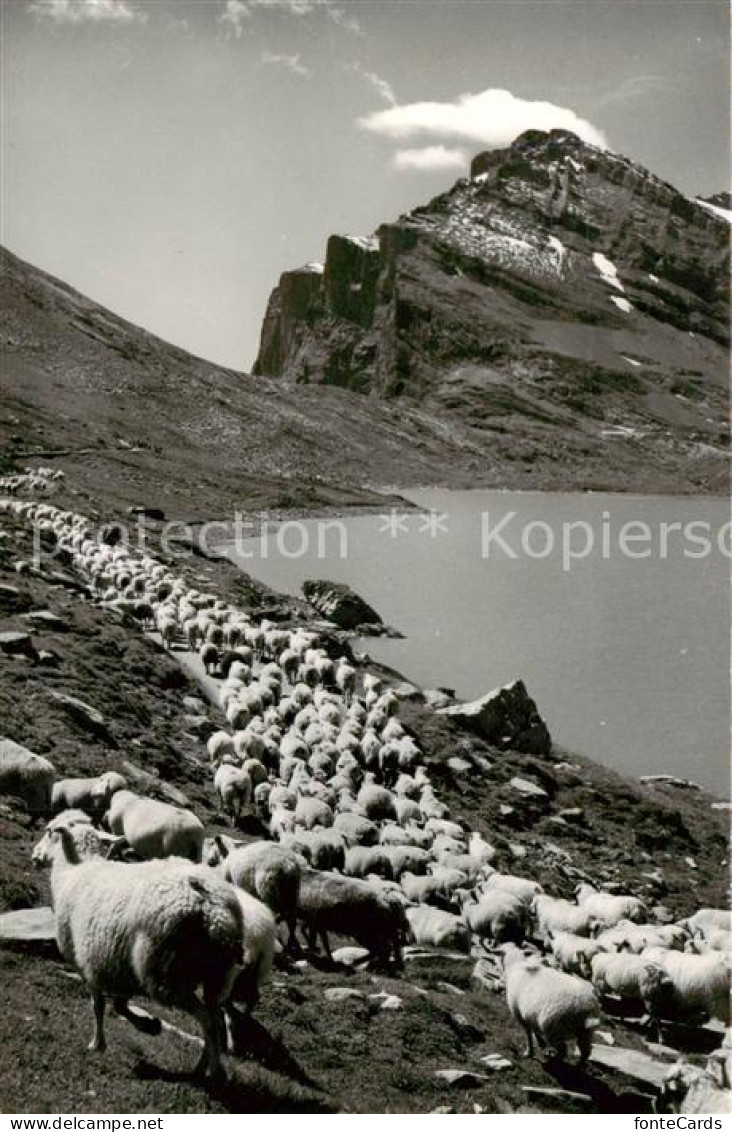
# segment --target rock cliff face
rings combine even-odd
[[[527,421],[531,425],[530,449],[546,456],[560,433],[571,443],[576,432],[593,444],[642,442],[647,450],[680,443],[691,460],[714,449],[724,459],[728,322],[729,228],[720,198],[694,202],[628,159],[594,148],[569,133],[528,131],[509,148],[477,155],[469,179],[461,179],[447,193],[378,230],[374,238],[331,236],[324,264],[286,273],[271,296],[254,371],[300,383],[333,384],[400,400],[464,421],[481,430],[514,433],[520,459]]]

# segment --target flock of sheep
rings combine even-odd
[[[639,898],[580,885],[573,901],[549,895],[532,879],[495,870],[496,850],[478,833],[467,833],[436,795],[419,745],[399,721],[399,699],[377,677],[359,672],[344,656],[332,660],[311,629],[256,621],[216,597],[193,590],[155,558],[96,540],[86,518],[42,503],[5,500],[0,505],[49,534],[87,580],[102,603],[126,611],[147,629],[156,628],[168,649],[182,639],[220,681],[219,702],[229,726],[210,735],[207,746],[215,792],[223,812],[235,823],[246,812],[257,812],[270,837],[246,845],[228,837],[206,838],[203,824],[193,812],[134,794],[119,774],[57,782],[50,762],[30,755],[26,794],[55,813],[33,855],[36,864],[49,864],[60,952],[78,968],[92,995],[95,1027],[90,1049],[104,1049],[104,999],[134,1021],[128,999],[140,995],[181,1008],[200,1021],[205,1039],[200,1071],[221,1074],[233,1002],[252,1010],[280,948],[299,950],[298,925],[309,948],[321,945],[330,958],[330,932],[365,947],[374,965],[400,967],[403,942],[464,952],[491,950],[501,956],[508,1009],[525,1031],[530,1055],[535,1041],[564,1057],[572,1041],[586,1063],[605,995],[644,1009],[657,1032],[663,1021],[730,1020],[730,912],[706,908],[675,924],[654,923]],[[712,1090],[729,1087],[730,1032],[704,1079]],[[685,1086],[700,1072],[684,1066]],[[285,943],[277,939],[278,922],[288,930]],[[16,793],[24,771],[15,767]]]
[[[22,473],[16,473],[0,477],[0,491],[14,495],[22,491],[29,491],[41,494],[50,494],[58,488],[61,480],[65,479],[65,473],[61,470],[42,466],[35,468],[27,466]]]

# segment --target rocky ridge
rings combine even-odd
[[[618,450],[633,461],[640,445],[650,466],[678,460],[680,477],[697,475],[702,463],[711,479],[726,477],[726,349],[728,344],[729,228],[720,203],[693,201],[628,159],[598,149],[563,131],[528,131],[506,149],[477,155],[469,176],[427,204],[378,229],[375,237],[330,236],[324,263],[285,273],[270,298],[254,371],[301,385],[336,385],[425,409],[478,432],[489,456],[508,434],[516,459],[561,461],[571,452],[582,464],[602,450],[609,465]]]

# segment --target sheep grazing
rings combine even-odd
[[[306,868],[302,876],[298,917],[304,927],[310,948],[314,948],[319,936],[328,958],[332,960],[328,932],[351,937],[368,949],[372,959],[385,967],[392,960],[396,966],[402,966],[401,941],[407,927],[402,903],[399,898],[387,890],[375,887],[367,882]]]
[[[126,864],[107,861],[98,856],[99,841],[90,825],[83,824],[55,829],[51,835],[54,846],[51,882],[59,951],[78,970],[91,993],[95,1026],[89,1049],[100,1052],[107,1048],[103,1024],[106,997],[113,997],[118,1012],[134,1021],[127,1001],[134,996],[144,996],[189,1013],[203,1025],[204,1049],[196,1071],[218,1078],[224,1071],[222,1059],[223,1011],[243,961],[244,920],[237,890],[206,868],[179,861]],[[195,992],[202,987],[202,1000]]]
[[[532,900],[532,912],[535,918],[539,935],[546,940],[555,932],[565,932],[581,936],[589,936],[596,923],[595,917],[584,908],[566,900],[556,898],[540,893]]]
[[[389,790],[367,779],[361,787],[357,796],[357,802],[364,815],[370,820],[396,820],[397,816],[394,797]]]
[[[346,705],[350,705],[355,691],[356,679],[356,670],[346,661],[344,657],[341,657],[335,672],[335,681],[343,696]]]
[[[529,907],[537,896],[542,895],[543,891],[539,884],[526,878],[494,872],[488,876],[484,886],[484,891],[495,889],[513,893]]]
[[[43,815],[47,814],[51,806],[52,790],[56,772],[52,763],[10,739],[0,739],[0,793],[20,798],[32,813]]]
[[[346,876],[364,878],[371,874],[376,875],[389,880],[393,878],[392,864],[388,853],[382,847],[353,846],[347,849],[345,855],[344,872]]]
[[[177,856],[197,863],[201,861],[204,836],[204,825],[192,812],[178,808],[170,804],[139,796],[128,790],[120,790],[113,795],[105,820],[110,831],[125,839],[130,848],[143,859]]]
[[[316,869],[325,870],[343,869],[345,857],[345,848],[344,843],[338,834],[331,830],[319,829],[310,831],[306,830],[300,830],[295,833],[284,832],[280,840],[281,845],[297,854]]]
[[[662,1082],[657,1111],[670,1111],[681,1114],[719,1114],[729,1115],[730,1111],[729,1081],[721,1085],[710,1070],[694,1066],[682,1058],[669,1071]]]
[[[727,909],[702,908],[685,920],[680,921],[680,925],[688,930],[692,936],[700,936],[706,940],[712,931],[724,931],[728,933],[732,931],[732,912]]]
[[[354,812],[339,812],[335,818],[333,828],[342,835],[348,846],[362,845],[366,846],[375,844],[379,839],[379,832],[377,826],[372,822]]]
[[[430,856],[427,850],[407,844],[400,844],[396,845],[385,845],[384,851],[391,864],[391,873],[394,880],[398,880],[406,871],[417,875],[426,873],[430,862]]]
[[[318,826],[331,827],[335,818],[329,805],[319,798],[300,795],[295,808],[295,824],[307,830],[311,830]]]
[[[51,801],[51,812],[55,814],[68,809],[80,809],[93,815],[100,814],[108,808],[111,797],[117,791],[126,788],[127,784],[123,776],[116,772],[108,771],[93,779],[63,779],[53,785]]]
[[[463,907],[463,916],[471,931],[483,941],[490,939],[498,945],[511,942],[520,944],[526,936],[529,925],[529,913],[526,904],[517,893],[498,887],[484,892],[473,902],[467,901]]]
[[[711,929],[708,933],[704,940],[695,939],[688,942],[684,949],[693,950],[698,949],[700,954],[707,950],[713,950],[722,952],[728,955],[732,955],[732,932],[721,929]]]
[[[206,746],[212,763],[219,761],[226,755],[234,757],[236,754],[232,737],[228,732],[221,730],[213,733],[207,741]]]
[[[233,823],[239,822],[245,808],[250,804],[252,797],[252,781],[247,772],[242,768],[224,762],[217,768],[214,778],[214,788],[220,799],[223,811],[230,817]]]
[[[480,865],[490,864],[495,859],[497,852],[495,848],[483,838],[481,834],[477,832],[473,832],[469,834],[468,847],[468,854],[476,859]]]
[[[581,1066],[586,1063],[591,1052],[593,1031],[600,1023],[599,1004],[592,988],[587,982],[573,975],[544,966],[536,956],[528,957],[514,944],[507,944],[503,946],[507,1005],[512,1016],[520,1023],[527,1037],[528,1056],[534,1057],[534,1037],[540,1046],[552,1047],[563,1061],[566,1057],[567,1042],[576,1040]]]
[[[273,912],[265,903],[238,885],[234,890],[240,906],[244,925],[242,968],[237,974],[231,992],[231,1000],[243,1005],[248,1014],[258,1003],[262,987],[271,975],[276,949],[276,926]]]
[[[628,951],[639,954],[646,948],[654,946],[682,951],[689,938],[685,929],[676,924],[662,925],[638,925],[626,920],[619,922],[611,928],[606,928],[595,937],[603,950]]]
[[[565,931],[557,931],[551,934],[551,949],[560,969],[568,973],[578,975],[589,980],[592,974],[591,961],[602,949],[599,941]]]
[[[649,948],[641,956],[641,960],[650,960],[660,966],[670,982],[656,1011],[662,1017],[679,1020],[705,1019],[710,1016],[721,1021],[728,1026],[730,1022],[730,965],[725,957],[714,951],[701,955],[684,953],[657,948]]]
[[[425,905],[406,908],[406,915],[411,937],[416,944],[427,947],[443,949],[452,949],[466,953],[470,952],[470,932],[461,918],[448,912]]]
[[[217,837],[215,841],[221,860],[221,870],[225,878],[261,901],[287,925],[290,946],[296,944],[296,928],[302,871],[300,862],[297,854],[279,845],[263,841],[237,847],[230,851],[221,838]]]
[[[659,964],[645,957],[627,953],[607,953],[601,952],[592,957],[590,962],[592,984],[601,995],[611,994],[620,998],[623,1003],[635,1006],[642,1004],[647,1013],[652,1017],[658,1017],[661,996],[669,991],[670,981]]]
[[[212,675],[216,669],[219,663],[220,654],[217,646],[210,642],[207,642],[199,648],[199,656],[205,671],[208,675]]]
[[[576,896],[578,904],[597,920],[598,924],[608,927],[612,927],[622,920],[629,920],[635,923],[644,923],[647,919],[646,908],[640,899],[627,895],[615,895],[599,891],[589,884],[581,884],[576,891]]]
[[[52,865],[56,849],[56,833],[60,828],[71,829],[75,826],[74,835],[78,853],[82,855],[93,855],[99,852],[103,843],[108,848],[110,844],[114,844],[117,840],[114,836],[95,829],[88,814],[81,810],[72,809],[64,811],[52,819],[48,824],[43,835],[34,847],[31,858],[35,868],[48,867]]]

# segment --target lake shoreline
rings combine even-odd
[[[412,497],[404,511],[412,534],[391,538],[374,510],[343,517],[345,554],[339,554],[341,538],[332,528],[322,535],[329,554],[316,556],[317,519],[292,520],[293,530],[272,520],[265,547],[260,537],[248,542],[246,560],[230,542],[216,547],[237,567],[285,598],[301,597],[301,581],[318,577],[349,585],[406,637],[404,641],[369,637],[362,644],[372,658],[402,673],[406,681],[422,688],[451,687],[467,702],[516,678],[523,678],[562,746],[589,752],[602,763],[635,777],[659,772],[694,778],[728,796],[729,788],[720,742],[715,740],[725,700],[719,674],[724,668],[720,636],[729,614],[722,607],[727,561],[699,562],[681,560],[682,542],[670,544],[668,560],[657,563],[605,561],[600,558],[599,539],[602,509],[611,513],[613,531],[640,516],[658,525],[681,516],[690,522],[704,515],[714,529],[726,518],[720,503],[707,497],[663,496],[485,492],[475,489],[465,493],[443,492]],[[568,577],[562,573],[558,550],[546,564],[506,560],[499,548],[479,562],[477,513],[468,531],[435,540],[418,533],[431,509],[450,511],[449,501],[459,499],[467,509],[486,503],[495,522],[506,509],[519,512],[510,531],[520,532],[521,518],[545,517],[558,527],[568,519],[593,521],[598,531],[597,561],[572,563]],[[459,628],[465,639],[457,653],[449,612],[456,599],[463,607]],[[487,633],[495,645],[487,654],[475,649],[476,634]],[[299,538],[312,544],[302,562],[297,552]],[[470,555],[471,585],[460,582]],[[709,602],[718,613],[718,625],[705,607]],[[609,662],[603,664],[598,654],[609,648]],[[594,633],[596,648],[581,639]],[[276,547],[287,548],[283,561]]]

